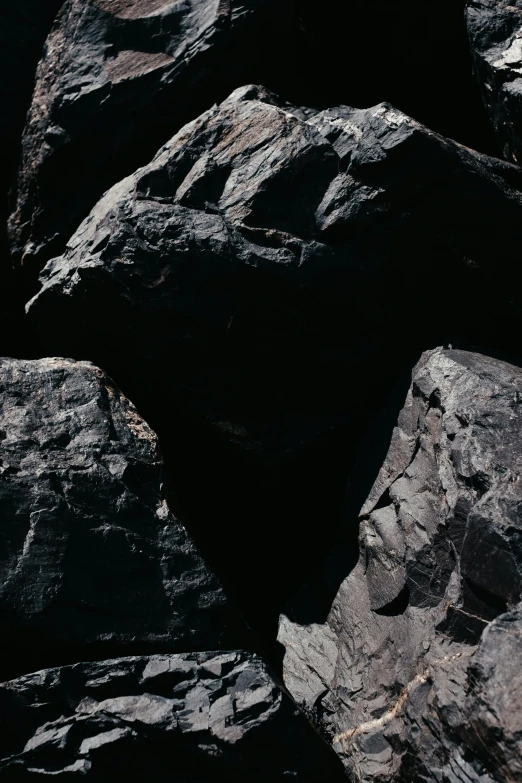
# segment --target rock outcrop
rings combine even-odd
[[[245,81],[257,80],[276,85],[293,60],[294,19],[291,2],[276,0],[247,0],[239,4],[226,0],[151,0],[67,0],[47,41],[43,59],[39,65],[33,101],[23,139],[23,152],[10,231],[13,257],[25,266],[29,277],[35,277],[42,263],[63,250],[66,242],[106,189],[144,163],[185,123]]]
[[[505,157],[516,164],[522,164],[522,2],[518,0],[471,0],[466,9],[468,32],[473,59],[474,73],[484,102]]]
[[[1,416],[0,423],[0,615],[2,645],[0,670],[3,677],[33,670],[43,665],[109,656],[113,654],[226,648],[246,641],[239,637],[241,625],[215,576],[208,570],[185,530],[169,510],[162,484],[162,463],[155,434],[105,374],[91,364],[60,359],[25,361],[0,359]]]
[[[219,780],[234,782],[283,783],[290,779],[305,783],[331,783],[345,779],[337,759],[290,701],[275,684],[259,658],[238,652],[124,658],[45,670],[0,685],[1,718],[0,777],[5,782],[56,776],[68,780],[77,778],[108,782],[123,774],[135,780],[172,781],[203,783]]]
[[[361,424],[382,399],[390,377],[428,346],[459,338],[476,343],[501,340],[506,350],[518,340],[522,269],[516,260],[522,240],[521,174],[515,166],[480,155],[444,139],[385,104],[364,111],[341,107],[319,113],[289,106],[260,88],[246,86],[181,130],[149,164],[108,191],[74,235],[64,255],[51,261],[43,273],[41,290],[29,305],[29,314],[48,353],[91,359],[110,373],[159,434],[176,463],[175,473],[192,517],[204,520],[207,551],[228,561],[218,574],[231,573],[241,599],[252,605],[256,593],[262,612],[269,606],[267,590],[280,598],[279,579],[290,597],[322,543],[325,526],[310,538],[301,536],[302,527],[315,531],[318,515],[337,520],[349,447],[356,442]],[[246,510],[251,529],[264,531],[247,561],[244,556]],[[341,431],[349,435],[344,451],[324,450]],[[445,289],[450,292],[444,320],[437,316]],[[229,532],[205,523],[215,513]],[[185,411],[181,419],[173,420],[173,411]],[[272,563],[270,586],[265,564]]]
[[[281,619],[279,638],[285,647],[284,680],[291,694],[310,712],[332,741],[356,780],[366,781],[474,781],[504,783],[519,778],[522,761],[520,742],[522,705],[515,687],[520,676],[514,662],[520,654],[520,597],[522,585],[522,531],[520,515],[522,500],[522,370],[506,363],[463,351],[438,349],[424,354],[414,371],[412,384],[386,459],[360,515],[360,559],[353,571],[334,581],[351,552],[333,551],[321,574],[292,601]]]

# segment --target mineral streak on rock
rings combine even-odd
[[[475,77],[481,92],[483,100],[493,125],[505,157],[516,164],[522,164],[522,2],[515,0],[508,2],[497,0],[471,0],[466,10],[468,32],[473,59]]]
[[[331,783],[345,779],[340,763],[291,701],[274,683],[260,658],[242,652],[206,653],[123,658],[40,671],[0,685],[1,718],[0,777],[4,782],[53,777],[70,780],[78,778],[99,781],[112,781],[125,774],[134,780],[152,780],[159,783],[175,780],[185,783],[207,783],[218,780],[242,783],[247,780],[257,783],[286,783],[289,779],[305,783]]]
[[[44,262],[63,249],[67,240],[107,188],[143,164],[182,126],[244,81],[259,80],[269,83],[285,78],[285,63],[293,64],[293,17],[291,0],[246,0],[240,3],[227,0],[127,1],[121,0],[67,0],[47,41],[44,56],[38,68],[35,91],[22,144],[22,155],[10,229],[13,258],[25,266],[28,278],[34,281]]]
[[[208,570],[186,532],[169,510],[162,487],[162,466],[156,436],[107,376],[90,363],[58,359],[27,361],[0,359],[1,414],[0,419],[0,619],[2,642],[2,674],[27,671],[51,661],[57,663],[121,652],[195,650],[237,644],[240,625],[215,576]]]
[[[304,616],[310,609],[311,586],[293,599],[281,619],[279,638],[285,647],[284,680],[290,692],[315,718],[342,757],[353,778],[363,781],[463,781],[505,783],[519,779],[522,761],[519,734],[522,724],[522,704],[516,690],[519,674],[513,671],[521,645],[519,603],[522,584],[522,533],[520,510],[522,503],[522,370],[506,363],[463,351],[438,349],[424,354],[413,372],[412,384],[393,436],[388,455],[360,515],[360,562],[341,582],[334,585],[328,563],[344,555],[340,551],[331,556],[314,588],[335,594],[326,618]]]

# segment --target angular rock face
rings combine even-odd
[[[105,656],[124,651],[217,649],[238,642],[239,624],[215,576],[206,567],[190,539],[169,510],[162,487],[162,467],[156,436],[103,372],[90,364],[58,359],[23,361],[0,359],[1,412],[0,441],[0,621],[2,638],[1,675],[29,671],[44,664]]]
[[[176,2],[139,0],[67,0],[46,45],[44,57],[39,67],[33,102],[23,140],[23,153],[11,226],[12,255],[34,276],[46,260],[64,249],[64,244],[106,189],[147,161],[179,127],[245,81],[276,82],[285,62],[292,62],[293,18],[291,2],[276,0],[248,0],[239,4],[230,0],[184,0]]]
[[[181,130],[150,163],[108,191],[76,233],[63,256],[48,263],[41,290],[28,308],[48,352],[89,358],[110,372],[163,438],[163,449],[170,448],[187,502],[204,504],[189,515],[206,519],[214,513],[230,528],[225,548],[221,531],[204,529],[210,551],[229,559],[225,572],[241,573],[239,594],[257,593],[262,612],[268,605],[267,593],[281,580],[295,592],[294,572],[304,573],[322,535],[303,538],[301,529],[315,530],[318,516],[336,518],[348,445],[329,462],[319,450],[343,427],[353,445],[366,415],[383,399],[387,381],[410,356],[455,336],[475,342],[502,339],[505,350],[518,336],[521,267],[516,261],[522,239],[521,194],[509,183],[522,184],[520,171],[447,141],[385,104],[364,111],[340,107],[320,113],[288,106],[261,89],[246,86]],[[245,512],[253,530],[261,531],[248,564],[244,556]],[[446,284],[452,290],[444,320],[437,316]],[[220,458],[207,459],[215,437]],[[173,422],[172,409],[185,411],[184,419]],[[266,562],[273,564],[271,582],[267,587]],[[293,469],[297,457],[309,462]]]
[[[296,780],[311,783],[330,783],[344,779],[340,764],[285,694],[278,689],[259,658],[238,652],[124,658],[42,671],[0,685],[1,714],[0,777],[7,782],[56,775],[65,779],[114,780],[116,775],[129,774],[131,778],[190,783],[209,783],[216,780],[260,782]]]
[[[291,694],[316,718],[356,779],[364,781],[507,781],[519,779],[522,758],[519,742],[522,708],[516,689],[519,674],[512,663],[520,653],[520,609],[503,614],[518,604],[522,586],[522,527],[520,522],[522,457],[521,425],[522,369],[480,355],[460,351],[439,349],[425,353],[413,373],[413,381],[385,462],[361,511],[360,556],[357,566],[337,582],[335,573],[350,554],[340,548],[329,557],[319,578],[292,601],[281,620],[279,638],[285,647],[284,680]]]
[[[468,31],[473,59],[475,77],[481,91],[482,97],[498,138],[505,158],[522,165],[522,2],[515,0],[508,2],[496,0],[471,0],[466,11]]]

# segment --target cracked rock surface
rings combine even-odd
[[[471,0],[466,9],[467,26],[473,60],[475,77],[505,157],[514,163],[522,164],[522,2],[518,0],[507,2],[503,0]]]
[[[44,262],[64,248],[66,241],[106,189],[147,161],[179,127],[245,81],[260,80],[269,84],[292,56],[292,4],[275,0],[186,0],[67,0],[45,45],[44,56],[38,68],[34,96],[22,142],[22,156],[10,229],[11,245],[15,261],[24,265],[30,278],[34,278]]]
[[[0,358],[1,421],[0,438],[0,618],[2,641],[2,677],[53,663],[132,652],[216,649],[238,644],[239,622],[215,576],[209,571],[186,532],[168,508],[162,485],[162,463],[155,434],[105,374],[89,363],[58,359],[23,361]]]
[[[218,779],[243,783],[248,779],[259,783],[295,781],[330,783],[344,779],[341,765],[288,697],[275,684],[260,659],[242,652],[208,653],[123,658],[40,671],[0,685],[1,716],[0,775],[2,781],[17,781],[54,776],[67,780],[112,781],[117,775],[130,774],[132,779],[192,783],[209,783]]]
[[[318,578],[292,600],[280,622],[279,640],[285,646],[284,681],[293,697],[309,711],[333,743],[356,781],[414,781],[505,783],[518,779],[521,767],[522,705],[516,691],[522,638],[519,602],[522,584],[521,473],[522,369],[484,356],[456,350],[437,349],[424,354],[413,372],[411,388],[393,435],[388,455],[360,514],[360,558],[354,570],[335,581],[347,553],[340,548],[331,554]],[[323,609],[313,608],[314,595],[323,594]]]

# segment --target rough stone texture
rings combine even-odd
[[[466,11],[468,31],[473,59],[475,77],[480,88],[483,100],[492,122],[504,155],[509,160],[522,165],[522,0],[471,0]]]
[[[338,761],[286,695],[282,694],[259,659],[241,652],[211,653],[126,658],[45,670],[0,685],[1,716],[0,777],[4,782],[56,776],[61,780],[115,781],[117,775],[129,775],[132,780],[174,781],[181,783],[207,783],[218,780],[262,783],[293,780],[314,783],[331,783],[345,779]]]
[[[2,641],[1,676],[33,670],[42,665],[128,652],[192,650],[225,647],[238,642],[235,616],[215,576],[206,567],[190,539],[167,507],[162,484],[162,467],[156,436],[104,373],[91,364],[59,359],[24,361],[0,359],[1,414],[0,419],[0,619]]]
[[[176,462],[175,474],[196,527],[202,518],[209,552],[228,561],[217,573],[234,573],[240,599],[267,609],[272,589],[279,601],[282,583],[288,597],[296,590],[325,536],[327,516],[336,523],[347,455],[367,414],[381,402],[388,379],[415,353],[454,338],[499,342],[507,349],[519,340],[522,268],[517,261],[522,239],[521,193],[509,183],[522,184],[520,171],[511,165],[485,157],[443,139],[384,103],[366,111],[341,107],[320,113],[284,105],[261,88],[245,87],[185,127],[144,167],[109,191],[74,235],[64,255],[50,262],[43,273],[41,290],[29,305],[29,314],[48,353],[91,359],[110,373],[162,437],[162,446]],[[348,432],[349,444],[331,458],[322,448],[339,431]],[[247,560],[245,556],[245,513],[251,530],[260,530]],[[216,459],[209,443],[214,438],[220,443]],[[444,320],[439,317],[441,297],[447,304]],[[220,519],[220,526],[208,526],[209,514]],[[185,411],[183,419],[172,422],[173,411]],[[309,461],[292,469],[297,458]],[[302,528],[318,532],[303,537]]]
[[[66,241],[106,189],[147,161],[179,127],[247,80],[273,81],[292,57],[293,19],[291,0],[176,0],[67,0],[47,41],[44,56],[38,68],[36,87],[23,141],[23,150],[10,233],[14,260],[26,266],[29,276],[36,273],[51,256],[63,251]]]
[[[356,781],[435,781],[439,783],[513,781],[520,777],[522,706],[517,691],[521,612],[502,614],[519,602],[522,584],[522,488],[522,370],[494,359],[462,351],[437,349],[424,354],[413,372],[413,380],[384,464],[360,513],[360,560],[350,574],[339,570],[352,554],[340,548],[332,553],[318,578],[294,598],[281,620],[279,638],[285,647],[284,680],[291,694],[311,713],[331,739]]]

